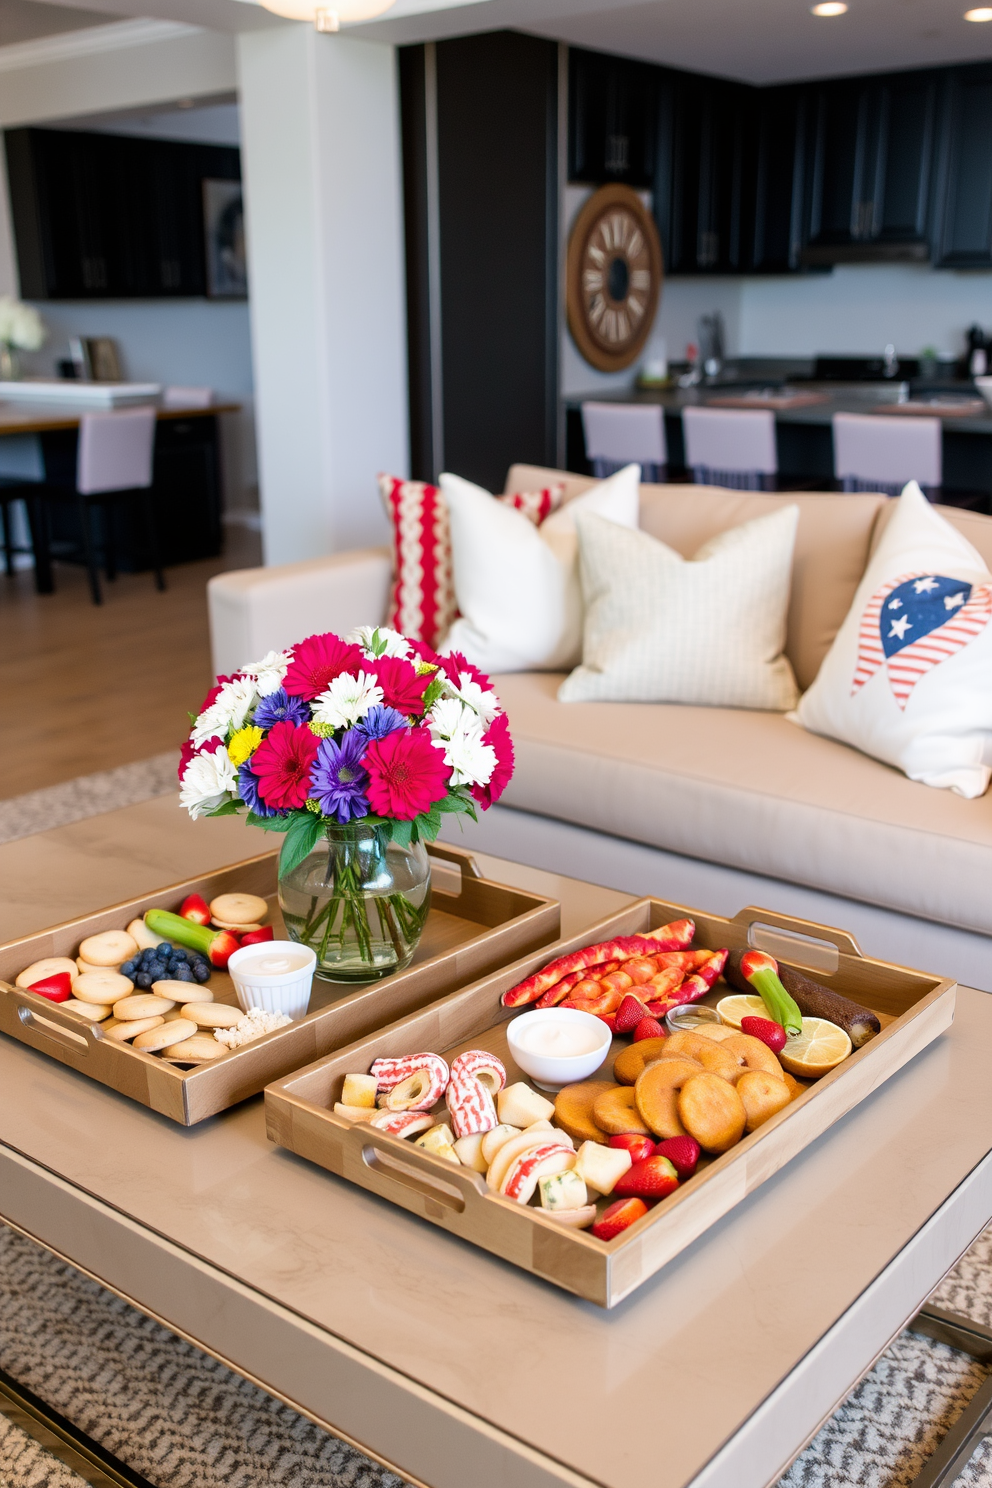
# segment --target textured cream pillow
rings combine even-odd
[[[690,561],[648,534],[623,528],[592,514],[576,514],[586,612],[583,663],[562,684],[557,695],[562,702],[605,700],[681,703],[784,711],[794,706],[799,694],[790,664],[783,654],[798,506],[791,505],[715,536]]]

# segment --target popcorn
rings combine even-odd
[[[236,1049],[251,1041],[290,1024],[293,1020],[286,1013],[274,1013],[253,1006],[231,1029],[214,1029],[214,1037],[229,1049]]]

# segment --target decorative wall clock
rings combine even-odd
[[[583,357],[598,370],[612,372],[627,368],[640,354],[653,325],[662,285],[662,253],[654,221],[635,190],[615,183],[598,189],[580,210],[572,230],[567,253],[567,308],[569,329]]]

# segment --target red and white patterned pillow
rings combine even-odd
[[[457,615],[448,511],[441,489],[426,482],[404,480],[384,474],[379,477],[379,489],[393,528],[394,574],[387,624],[401,633],[435,647],[440,645]],[[562,504],[565,483],[557,483],[538,491],[503,494],[495,499],[521,512],[538,527]]]

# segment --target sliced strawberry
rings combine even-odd
[[[63,1002],[69,1000],[72,995],[72,979],[69,973],[61,972],[39,980],[31,985],[27,989],[54,1002]]]
[[[656,1144],[651,1138],[633,1133],[610,1135],[609,1146],[629,1151],[632,1163],[638,1163],[653,1155],[655,1151]]]
[[[199,894],[190,894],[183,902],[180,909],[180,916],[194,923],[206,926],[211,923],[211,912],[205,900]]]
[[[634,1223],[648,1212],[648,1206],[639,1198],[634,1197],[620,1200],[608,1206],[597,1223],[592,1226],[590,1233],[597,1238],[603,1240],[610,1240]]]
[[[240,944],[243,946],[268,942],[274,938],[274,930],[272,926],[263,926],[257,930],[246,932],[240,936]]]
[[[239,947],[239,939],[234,933],[227,931],[220,931],[215,934],[211,940],[207,954],[212,965],[216,968],[221,969],[226,968],[229,958]]]
[[[663,1155],[655,1154],[646,1159],[635,1163],[616,1181],[612,1192],[619,1197],[633,1196],[656,1199],[664,1198],[678,1187],[679,1177],[676,1169],[670,1160]]]
[[[646,1016],[636,1026],[633,1033],[633,1042],[649,1038],[660,1038],[666,1036],[666,1031],[662,1024],[654,1017]]]
[[[633,1031],[636,1027],[648,1014],[644,1003],[632,994],[628,994],[623,997],[616,1010],[616,1019],[615,1028],[617,1033],[624,1033]]]
[[[675,1169],[680,1179],[688,1179],[695,1173],[701,1150],[699,1143],[693,1138],[687,1135],[681,1135],[658,1143],[654,1150],[656,1155],[666,1158]]]
[[[757,1038],[777,1054],[785,1045],[787,1038],[786,1032],[782,1025],[772,1020],[757,1016],[749,1016],[742,1019],[741,1024],[741,1031],[750,1036]]]
[[[612,1033],[616,1033],[616,1014],[611,1014],[600,1013],[595,1015],[606,1024]]]

